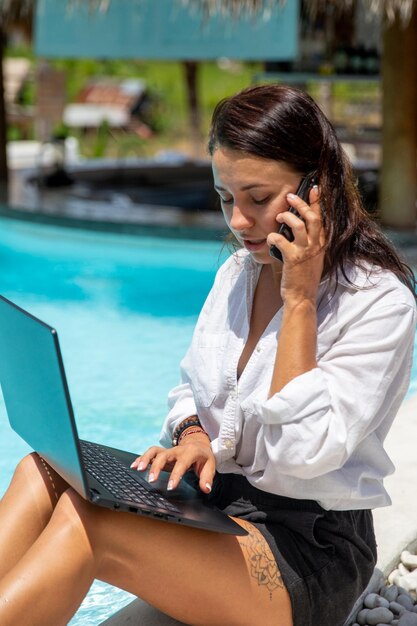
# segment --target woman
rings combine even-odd
[[[5,626],[18,624],[66,624],[96,577],[125,589],[187,624],[206,626],[301,626],[342,625],[359,593],[365,588],[375,566],[376,554],[371,508],[390,504],[382,479],[394,470],[382,444],[408,386],[415,322],[414,280],[411,273],[364,212],[350,168],[330,123],[307,94],[282,85],[252,87],[220,103],[214,113],[209,143],[215,184],[226,221],[240,248],[220,269],[200,316],[190,348],[182,364],[182,381],[169,395],[170,410],[161,434],[162,447],[152,447],[132,464],[140,471],[149,470],[154,481],[163,467],[171,468],[170,489],[175,489],[185,472],[193,467],[204,495],[249,531],[247,536],[237,538],[114,512],[84,502],[36,453],[22,460],[0,505],[0,623]],[[313,173],[317,181],[305,201],[294,193],[303,178]],[[284,223],[293,231],[292,243],[276,231]],[[281,253],[282,262],[270,256],[271,245]]]

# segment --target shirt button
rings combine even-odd
[[[260,345],[257,345],[256,350],[258,352],[260,352],[262,349]]]
[[[225,447],[229,450],[233,448],[233,443],[230,439],[226,439],[228,440],[225,440]]]
[[[237,398],[236,397],[236,391],[232,390],[230,393],[230,397],[233,399]]]

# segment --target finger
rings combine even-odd
[[[156,456],[152,459],[151,465],[149,469],[148,480],[151,483],[157,481],[159,477],[161,472],[166,466],[168,462],[175,461],[175,449],[161,449]]]
[[[289,242],[284,236],[277,233],[270,233],[267,238],[267,242],[269,246],[275,245],[280,251],[282,255],[284,260],[287,258],[288,254],[290,254],[294,247],[293,242]]]
[[[280,224],[284,223],[290,227],[294,236],[298,243],[305,244],[307,243],[307,235],[306,226],[303,218],[289,211],[285,211],[277,215],[276,221]]]
[[[164,449],[157,446],[153,446],[150,448],[141,455],[136,458],[130,466],[132,469],[136,469],[140,471],[145,470],[149,464],[159,451]]]
[[[322,217],[319,199],[319,190],[318,186],[314,186],[310,191],[309,196],[309,204],[308,204],[293,194],[288,194],[287,198],[289,202],[299,213],[304,223],[305,230],[308,235],[314,238],[319,237],[322,226]],[[305,243],[301,239],[299,243]],[[298,233],[302,234],[301,228]]]
[[[316,185],[312,187],[309,193],[308,200],[304,200],[295,194],[291,193],[286,194],[287,199],[288,203],[298,211],[303,219],[305,214],[310,209],[319,214],[320,213],[319,194],[319,187]]]
[[[192,467],[194,460],[193,456],[189,455],[182,455],[176,462],[170,474],[168,485],[168,490],[172,490],[177,488],[185,473]]]
[[[316,209],[316,206],[319,211],[320,211],[320,205],[319,201],[320,191],[318,186],[314,185],[310,191],[309,196],[309,203],[311,208]]]
[[[308,230],[313,236],[318,238],[322,246],[325,244],[324,221],[324,214],[323,209],[320,203],[320,190],[318,186],[314,186],[310,193],[310,199],[309,197],[311,211],[306,220],[308,224]],[[313,219],[313,211],[315,216]]]
[[[213,482],[215,474],[215,462],[214,458],[209,458],[205,464],[200,474],[200,478],[199,483],[200,489],[205,493],[210,493],[212,489]]]

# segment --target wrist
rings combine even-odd
[[[185,419],[177,425],[173,433],[172,442],[172,446],[174,447],[178,445],[180,440],[185,432],[192,429],[196,432],[198,431],[204,433],[209,439],[208,435],[202,426],[197,415],[195,415]]]
[[[316,297],[311,297],[304,296],[300,297],[295,297],[289,298],[284,301],[284,312],[293,313],[307,314],[316,313]]]
[[[183,445],[190,442],[198,442],[206,445],[210,445],[210,439],[208,433],[201,427],[190,427],[184,430],[179,437],[177,445]]]

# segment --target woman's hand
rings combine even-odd
[[[285,223],[291,228],[294,235],[294,241],[290,242],[282,235],[275,233],[270,233],[267,240],[269,245],[275,244],[281,251],[283,258],[281,285],[281,295],[284,302],[295,305],[306,300],[315,303],[318,287],[322,276],[325,251],[325,237],[319,200],[319,191],[316,185],[310,192],[309,199],[310,205],[294,194],[287,194],[288,203],[298,211],[302,219],[288,211],[279,213],[276,218],[278,225]]]
[[[192,467],[199,478],[199,485],[201,490],[205,493],[210,493],[215,473],[215,458],[211,448],[210,443],[206,435],[202,433],[195,433],[184,438],[179,445],[168,449],[156,446],[150,448],[133,462],[131,467],[140,471],[145,471],[150,464],[149,475],[149,482],[153,482],[157,480],[162,470],[171,471],[168,486],[168,490],[172,490],[176,488],[185,473]]]

